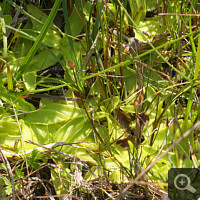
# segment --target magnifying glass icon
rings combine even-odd
[[[196,191],[196,189],[189,184],[191,184],[191,180],[190,179],[187,175],[183,174],[180,174],[176,176],[174,180],[174,183],[175,187],[179,190],[186,190],[186,189],[190,191],[191,193],[195,193]]]

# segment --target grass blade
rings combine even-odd
[[[41,32],[38,36],[35,42],[29,52],[21,66],[19,71],[17,73],[15,78],[18,80],[20,78],[26,67],[30,62],[40,46],[47,32],[50,27],[51,26],[56,14],[61,2],[61,0],[56,0],[56,2],[55,2],[51,12],[46,21],[43,27],[42,28]]]
[[[2,27],[1,30],[2,28],[3,38],[3,57],[4,59],[7,55],[7,38],[6,34],[5,21],[3,15],[2,9],[0,5],[0,23]]]
[[[164,61],[175,71],[181,76],[185,78],[185,79],[189,81],[191,80],[180,71],[167,61],[164,57],[151,43],[145,35],[139,28],[137,24],[136,24],[128,13],[126,9],[125,9],[123,5],[120,1],[121,0],[118,0],[118,2],[123,9],[127,16],[135,27],[136,27],[137,31],[139,31],[139,32],[145,39],[152,48],[152,50],[156,52],[160,57],[163,61]]]
[[[198,37],[198,46],[196,56],[195,72],[194,73],[194,79],[195,81],[198,77],[200,66],[200,34]],[[185,120],[187,120],[191,111],[192,105],[193,103],[195,90],[193,88],[190,93],[190,96],[188,102],[185,116]]]

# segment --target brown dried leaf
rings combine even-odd
[[[128,134],[128,136],[126,138],[120,139],[115,143],[117,144],[124,148],[125,149],[130,149],[128,142],[129,141],[131,141],[134,145],[134,136],[133,136],[130,134]]]
[[[120,109],[118,108],[114,111],[116,111],[116,117],[117,121],[121,124],[128,133],[131,134],[131,130],[129,126],[131,122],[131,119],[129,118],[128,117],[125,113],[126,112],[124,112]]]
[[[139,124],[140,128],[141,132],[142,131],[144,127],[149,120],[149,116],[147,115],[143,112],[138,114],[137,115],[137,123]]]

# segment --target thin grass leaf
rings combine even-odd
[[[11,26],[7,25],[4,26],[7,28],[13,30],[16,32],[17,32],[23,35],[29,39],[33,41],[36,41],[36,38],[29,34],[25,32],[20,30],[21,29],[17,29]]]
[[[14,2],[11,0],[7,0],[8,3],[15,8],[25,15],[34,20],[41,24],[44,24],[42,22],[31,15],[24,10],[19,7],[21,6],[19,6]]]
[[[193,78],[194,82],[198,77],[200,68],[200,36],[199,34],[198,42],[198,46],[196,54],[196,62],[195,66],[194,79]],[[190,96],[188,102],[185,116],[185,120],[188,120],[189,115],[191,111],[192,106],[194,99],[194,95],[195,91],[193,88],[190,93]]]
[[[163,55],[154,47],[144,33],[142,33],[142,32],[138,26],[133,20],[127,11],[124,7],[122,3],[121,4],[120,0],[117,0],[120,5],[124,10],[124,11],[132,23],[136,28],[137,32],[138,30],[139,32],[144,38],[152,48],[152,50],[156,52],[160,57],[164,61],[175,71],[181,76],[185,78],[185,79],[189,81],[191,80],[180,71],[167,61]]]
[[[7,64],[7,79],[8,91],[13,91],[13,85],[12,76],[10,72],[10,68]]]
[[[23,35],[33,41],[36,41],[36,38],[29,34],[28,34],[25,32],[15,28],[8,25],[5,25],[5,27],[13,30]],[[58,62],[62,65],[63,69],[67,70],[67,69],[64,63],[50,50],[47,46],[42,43],[41,46],[42,44],[42,48],[43,47],[51,54],[56,58]]]
[[[7,57],[7,38],[6,34],[5,21],[4,19],[2,9],[0,5],[0,22],[3,35],[3,58]]]
[[[166,46],[166,45],[170,45],[178,41],[179,40],[183,39],[189,36],[190,35],[194,35],[192,34],[199,33],[200,31],[200,30],[196,31],[195,31],[179,38],[175,40],[167,42],[168,43],[159,46],[148,51],[138,55],[139,56],[135,56],[132,60],[127,60],[111,67],[106,69],[93,74],[85,77],[84,76],[83,80],[86,80],[94,77],[106,72],[108,72],[118,68],[121,66],[127,66],[134,63],[134,60],[142,57],[151,53],[152,52],[157,51],[157,50],[162,48]],[[187,77],[185,75],[184,78],[186,77],[186,80],[190,81],[192,80]]]
[[[65,23],[68,36],[69,35],[68,37],[69,45],[71,50],[72,60],[74,61],[75,67],[76,70],[74,71],[76,78],[78,82],[77,81],[78,86],[81,91],[83,90],[83,83],[81,83],[79,75],[76,73],[80,70],[78,62],[76,56],[74,45],[72,38],[73,37],[69,37],[69,36],[73,35],[71,33],[70,21],[69,20],[68,14],[66,1],[64,0],[62,0],[63,13],[64,15]]]
[[[196,54],[196,62],[195,66],[194,79],[195,81],[198,77],[200,68],[200,35],[199,33],[198,40],[198,48]]]
[[[21,66],[19,71],[17,72],[16,77],[17,81],[21,76],[21,75],[24,71],[26,67],[30,62],[40,46],[48,30],[51,26],[52,24],[58,9],[61,3],[61,0],[56,0],[56,2],[55,2],[51,12],[46,21],[43,27],[42,28],[41,32],[38,36],[35,42],[29,52]]]
[[[195,46],[194,39],[191,34],[189,38],[190,38],[190,42],[192,49],[192,51],[193,59],[195,54],[196,54],[196,50]],[[189,31],[192,32],[192,16],[189,16]],[[190,6],[190,14],[192,14],[193,8],[192,3]]]

